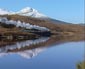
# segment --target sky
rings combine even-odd
[[[31,7],[48,16],[52,18],[54,18],[58,20],[61,20],[66,22],[75,23],[84,23],[84,0],[0,0],[0,8],[2,8],[13,11],[18,11],[22,9],[23,8],[27,7]]]

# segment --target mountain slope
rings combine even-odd
[[[12,28],[11,29],[12,32],[15,27],[17,29],[17,24],[19,24],[18,28],[19,26],[20,28],[19,27],[18,30],[22,31],[22,29],[25,29],[25,31],[30,31],[26,29],[28,29],[28,28],[32,27],[30,30],[31,31],[35,31],[36,30],[38,32],[42,32],[38,30],[41,29],[42,31],[43,28],[48,29],[52,34],[59,35],[63,35],[61,36],[66,35],[71,35],[71,36],[76,34],[80,34],[84,33],[84,26],[79,25],[77,24],[73,24],[57,20],[50,18],[40,13],[36,10],[32,8],[29,7],[25,8],[17,12],[12,12],[4,10],[2,10],[0,11],[4,13],[2,14],[0,14],[0,19],[5,18],[6,18],[5,22],[2,22],[1,20],[0,25],[3,23],[5,24],[9,24],[9,25],[12,24],[11,26],[14,25],[16,26]],[[1,25],[0,30],[2,27]],[[37,29],[35,28],[34,27],[37,27]],[[8,26],[8,25],[4,25],[7,26]],[[7,27],[6,29],[8,29]]]
[[[63,31],[64,32],[66,31],[73,32],[71,31],[75,32],[80,33],[78,32],[83,32],[84,28],[85,27],[77,24],[72,24],[66,23],[68,24],[60,23],[56,23],[56,24],[46,20],[42,20],[37,18],[34,18],[26,16],[14,15],[2,15],[4,16],[0,16],[1,17],[5,17],[9,20],[13,20],[16,21],[20,20],[22,22],[28,23],[32,25],[37,25],[41,27],[45,27],[49,29],[53,32],[53,31],[58,32],[62,32]]]

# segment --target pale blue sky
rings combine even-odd
[[[17,11],[23,8],[28,6],[29,7],[35,8],[36,9],[42,13],[50,17],[54,18],[58,20],[67,21],[65,22],[79,23],[84,23],[84,0],[0,0],[0,8],[4,8],[12,11]]]

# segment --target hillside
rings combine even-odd
[[[1,17],[5,17],[9,20],[13,20],[16,21],[20,20],[22,22],[28,23],[32,25],[37,25],[41,27],[45,27],[49,29],[51,29],[49,30],[53,33],[64,32],[62,33],[67,32],[71,32],[77,34],[84,33],[84,26],[82,26],[78,24],[73,24],[65,23],[67,24],[61,23],[56,23],[56,24],[51,22],[47,20],[44,20],[36,18],[26,16],[14,15],[4,15],[0,16]]]

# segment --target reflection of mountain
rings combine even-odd
[[[28,50],[17,52],[17,54],[21,55],[23,57],[27,58],[31,58],[38,55],[38,54],[44,50],[45,50],[45,47],[39,47],[41,48],[37,48],[29,50]]]
[[[5,52],[0,53],[0,57],[5,56],[11,54],[17,54],[25,58],[29,58],[28,59],[33,57],[36,56],[46,48],[42,47],[41,48],[37,48],[29,50],[22,51],[16,52],[9,52],[3,51]]]
[[[32,45],[36,45],[40,43],[46,42],[49,38],[49,37],[44,38],[43,36],[42,38],[41,38],[34,40],[30,40],[19,42],[14,43],[14,44],[3,46],[1,46],[0,51],[0,56],[4,56],[9,54],[13,54],[13,52],[12,51],[17,49],[17,51],[18,52],[14,52],[26,58],[30,58],[37,55],[39,53],[44,49],[43,47],[39,48],[32,49],[28,50],[29,49],[25,50],[18,51],[19,50],[22,48],[29,47]]]
[[[44,37],[37,39],[33,40],[21,41],[14,42],[16,41],[12,42],[12,41],[4,43],[6,42],[4,41],[0,42],[0,56],[4,56],[10,54],[18,54],[26,58],[31,58],[37,55],[45,49],[52,46],[55,46],[56,43],[57,45],[60,44],[73,41],[79,41],[85,39],[79,36],[73,36],[71,37],[67,36],[69,37],[56,36],[52,36],[50,37]]]

